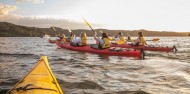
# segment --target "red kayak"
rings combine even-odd
[[[113,44],[110,46],[114,47],[118,47],[127,48],[139,49],[138,50],[140,49],[144,49],[146,51],[161,51],[168,52],[173,51],[177,51],[177,50],[175,46],[171,47],[161,47],[147,46],[133,46],[128,44],[124,44],[120,45]]]
[[[48,42],[51,43],[56,43],[57,41],[57,39],[54,40],[48,39]]]
[[[135,57],[137,57],[139,59],[144,59],[145,55],[143,50],[138,50],[125,48],[119,47],[113,47],[106,49],[97,49],[93,48],[90,46],[83,46],[75,47],[77,46],[72,46],[68,43],[63,44],[60,42],[56,42],[57,46],[59,46],[59,47],[71,50],[78,51],[93,53],[106,55],[119,56]]]

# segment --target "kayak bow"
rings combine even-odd
[[[57,39],[54,40],[48,39],[48,42],[51,43],[56,43],[57,41]]]
[[[41,58],[34,68],[22,79],[11,89],[5,94],[63,94],[63,93],[56,79],[49,66],[48,61],[46,56],[42,56]]]

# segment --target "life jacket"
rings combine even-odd
[[[103,49],[104,48],[109,48],[110,46],[110,39],[108,38],[103,38],[104,44],[101,45]]]
[[[62,37],[61,42],[66,42],[66,37],[64,35],[63,38]]]
[[[62,38],[61,41],[62,42],[66,42],[66,38]]]
[[[116,41],[116,44],[120,45],[121,44],[125,44],[126,41],[124,37],[120,37],[120,40]]]
[[[87,37],[83,37],[82,39],[81,37],[81,41],[80,45],[87,45]]]
[[[146,41],[144,37],[140,37],[140,41],[139,45],[145,45],[146,43]]]

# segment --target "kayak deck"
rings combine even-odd
[[[113,47],[109,49],[94,49],[89,46],[80,46],[78,47],[74,46],[70,46],[70,45],[69,43],[61,44],[60,42],[56,42],[57,46],[59,46],[59,47],[71,50],[85,52],[100,54],[106,55],[119,56],[135,57],[139,57],[137,58],[141,59],[142,53],[143,52],[139,50],[129,49],[118,47],[119,48]]]
[[[10,90],[6,93],[9,94],[63,94],[63,93],[56,79],[49,66],[48,61],[46,56],[43,56],[39,61],[35,67],[22,79]]]
[[[172,47],[161,47],[147,46],[134,46],[127,44],[117,45],[113,44],[110,46],[114,47],[118,47],[129,48],[140,49],[144,49],[146,51],[157,51],[170,52],[174,50],[174,47],[170,48]]]

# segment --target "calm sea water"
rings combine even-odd
[[[31,70],[37,62],[42,55],[48,56],[49,63],[52,70],[59,82],[62,89],[66,94],[77,93],[81,94],[86,93],[102,94],[103,93],[122,94],[131,93],[129,94],[137,93],[144,94],[148,93],[155,94],[190,94],[190,38],[188,37],[183,38],[177,37],[169,37],[165,38],[161,37],[159,42],[147,42],[150,44],[161,46],[171,46],[176,45],[179,51],[177,53],[171,52],[168,53],[164,52],[153,52],[147,51],[146,54],[145,60],[137,60],[133,58],[124,57],[116,56],[105,56],[87,53],[72,51],[64,49],[57,48],[56,44],[51,44],[47,42],[47,39],[30,37],[1,37],[0,40],[0,93],[3,94],[9,89],[17,83],[25,74]],[[90,43],[95,43],[91,37],[90,39]]]

